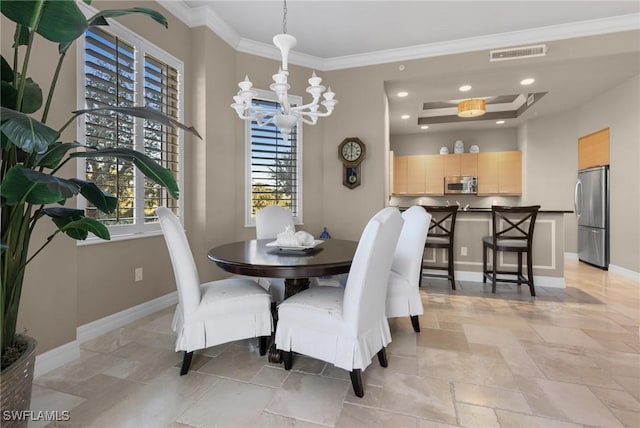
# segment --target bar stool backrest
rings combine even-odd
[[[493,205],[492,208],[492,227],[493,241],[494,243],[506,240],[516,242],[520,241],[530,248],[532,240],[536,218],[540,205],[514,207]]]
[[[432,214],[428,235],[429,238],[445,238],[449,239],[451,244],[453,243],[458,206],[422,206],[428,213]]]

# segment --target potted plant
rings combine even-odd
[[[156,11],[144,8],[102,11],[89,18],[85,17],[74,0],[1,1],[0,6],[2,14],[16,24],[13,57],[8,60],[2,55],[0,130],[2,159],[0,168],[1,224],[1,283],[0,306],[2,365],[2,410],[28,410],[30,397],[32,375],[26,376],[29,390],[20,404],[5,403],[5,398],[14,393],[5,391],[5,379],[9,385],[17,383],[9,374],[10,360],[24,351],[16,332],[17,317],[25,271],[33,259],[60,233],[75,239],[86,239],[90,233],[102,239],[111,239],[106,225],[81,210],[64,206],[66,200],[80,194],[97,209],[106,213],[112,213],[117,207],[117,198],[100,189],[95,183],[79,179],[59,176],[61,167],[74,158],[112,157],[131,162],[148,177],[166,188],[172,197],[178,198],[178,185],[171,172],[142,153],[123,147],[100,148],[84,146],[80,143],[59,141],[62,131],[80,115],[97,110],[107,110],[151,120],[167,125],[180,127],[198,136],[196,131],[159,112],[142,107],[106,107],[102,109],[89,109],[72,112],[69,120],[59,128],[47,124],[48,112],[55,107],[53,96],[65,56],[70,46],[92,26],[107,25],[107,18],[131,14],[142,14],[167,27],[167,20]],[[38,36],[58,44],[59,58],[46,99],[41,89],[28,75],[33,43]],[[34,227],[41,219],[49,218],[57,228],[55,232],[29,252]],[[25,362],[32,370],[36,352],[32,349],[30,362]],[[18,378],[25,378],[20,367]]]

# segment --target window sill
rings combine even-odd
[[[111,236],[111,240],[105,240],[95,237],[89,238],[85,240],[77,240],[77,246],[86,246],[104,244],[108,243],[115,242],[140,239],[152,237],[162,236],[162,230],[154,231],[140,233],[136,233],[115,235]]]

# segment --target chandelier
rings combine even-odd
[[[470,99],[462,101],[458,104],[458,111],[457,115],[464,118],[477,117],[485,114],[486,110],[486,101],[483,99]]]
[[[312,77],[308,80],[309,86],[306,90],[313,98],[310,103],[301,105],[291,105],[288,98],[288,91],[291,87],[288,83],[288,55],[291,49],[295,47],[297,41],[294,36],[287,34],[286,28],[287,6],[284,0],[283,9],[283,33],[274,36],[273,43],[281,51],[282,63],[277,74],[272,75],[274,83],[270,84],[270,89],[277,95],[280,108],[276,110],[264,108],[254,105],[252,100],[258,93],[252,89],[253,84],[247,76],[237,85],[241,88],[233,98],[234,102],[231,106],[242,120],[256,121],[259,127],[273,123],[279,128],[285,140],[287,140],[291,131],[297,125],[298,120],[311,125],[315,125],[319,117],[326,117],[330,115],[338,101],[334,99],[335,93],[321,85],[322,79],[313,72]],[[324,106],[325,110],[320,111],[320,105]]]

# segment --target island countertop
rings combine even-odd
[[[491,213],[491,207],[470,207],[465,210],[462,206],[458,211],[460,213],[464,212],[471,213]],[[572,210],[557,210],[541,209],[537,212],[541,213],[560,214],[568,214],[575,212]],[[409,208],[408,206],[396,206],[401,212]]]

